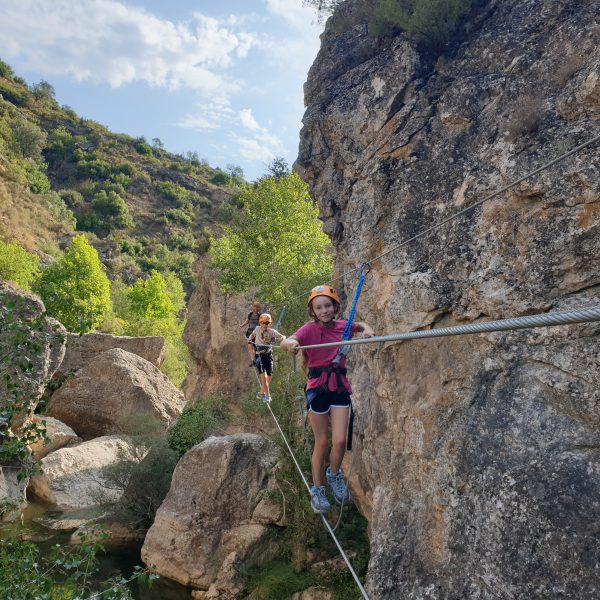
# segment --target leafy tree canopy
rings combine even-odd
[[[176,311],[174,303],[167,289],[167,283],[162,274],[155,270],[152,270],[149,278],[144,281],[139,279],[135,282],[127,292],[127,297],[129,301],[129,310],[135,315],[147,319],[165,319],[173,317]],[[172,280],[176,280],[181,287],[181,284],[175,276]]]
[[[237,214],[231,224],[223,227],[224,235],[218,239],[211,239],[211,266],[220,270],[219,281],[223,293],[242,293],[254,288],[263,301],[277,307],[316,285],[330,279],[333,266],[329,238],[322,232],[317,210],[309,197],[306,185],[297,174],[293,173],[276,180],[273,176],[262,179],[255,185],[247,185],[242,188],[238,200],[242,207],[241,214]],[[303,296],[291,302],[288,311],[297,318],[302,312],[305,300]]]
[[[44,301],[48,314],[56,318],[71,331],[78,333],[85,333],[97,327],[111,311],[110,288],[109,281],[103,269],[96,251],[83,235],[77,235],[72,240],[64,256],[44,270],[35,288]]]
[[[15,241],[8,243],[0,241],[0,278],[8,281],[12,281],[24,289],[30,289],[33,282],[39,275],[39,260],[38,256],[25,250]]]

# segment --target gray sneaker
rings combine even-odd
[[[331,473],[330,467],[327,467],[326,473],[326,477],[335,499],[337,503],[341,504],[349,500],[349,495],[348,488],[343,475],[341,467],[338,472],[334,474]]]
[[[257,392],[256,397],[261,400],[264,400],[264,396],[261,392]]]
[[[318,514],[324,514],[328,512],[332,508],[326,496],[325,486],[321,486],[317,487],[313,486],[310,491],[311,497],[311,506],[314,512]]]
[[[262,398],[264,402],[271,402],[272,398],[270,395],[263,395],[263,397]]]

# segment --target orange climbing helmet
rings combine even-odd
[[[339,306],[341,303],[338,295],[335,289],[329,285],[320,285],[313,288],[310,293],[307,303],[309,307],[313,299],[319,296],[326,296],[337,302]]]
[[[268,324],[272,323],[272,319],[270,314],[268,313],[262,313],[259,318],[259,324],[263,324],[264,323]]]

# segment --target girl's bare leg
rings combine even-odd
[[[314,436],[314,447],[311,460],[314,485],[318,487],[324,485],[325,462],[328,454],[328,438],[329,414],[316,414],[311,411],[309,413],[309,420]]]
[[[341,466],[345,454],[347,437],[349,413],[350,408],[331,408],[330,412],[331,416],[332,436],[332,447],[330,457],[330,469],[332,473],[337,473]]]

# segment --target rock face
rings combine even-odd
[[[277,548],[265,536],[268,524],[277,523],[280,518],[280,508],[269,499],[269,493],[276,489],[272,472],[277,456],[276,446],[267,440],[252,434],[237,434],[230,436],[209,438],[186,453],[176,467],[169,493],[157,513],[154,523],[148,532],[142,551],[142,561],[159,574],[194,588],[209,590],[209,594],[235,594],[237,589],[236,567],[242,562],[246,567],[269,562]]]
[[[371,599],[579,598],[600,596],[598,526],[600,519],[600,398],[599,325],[576,325],[512,333],[432,339],[388,345],[377,359],[373,348],[354,350],[350,365],[359,427],[354,449],[352,489],[360,507],[369,519],[372,549],[367,586]],[[395,246],[598,134],[600,44],[597,3],[530,0],[491,1],[471,20],[468,37],[445,58],[435,59],[401,36],[377,39],[368,35],[366,25],[351,25],[352,10],[370,4],[349,0],[349,30],[326,33],[305,89],[307,105],[297,168],[308,183],[337,250],[337,273],[345,272]],[[597,145],[544,171],[451,223],[374,261],[359,304],[359,316],[382,334],[600,304],[600,176]],[[354,283],[345,277],[342,293],[352,295]]]
[[[66,331],[62,325],[54,319],[43,316],[45,308],[38,296],[22,291],[18,287],[0,280],[0,408],[6,405],[9,397],[6,377],[10,376],[10,383],[16,386],[18,398],[28,398],[31,413],[36,408],[37,401],[43,392],[47,381],[51,378],[63,359],[65,352],[65,341]]]
[[[118,436],[104,436],[78,445],[72,448],[63,448],[52,453],[41,460],[42,474],[34,476],[29,483],[28,491],[44,502],[55,505],[60,508],[87,508],[109,501],[117,500],[120,495],[118,491],[107,487],[101,473],[101,468],[121,460],[131,454],[133,449],[129,441]]]
[[[133,413],[146,413],[164,422],[168,423],[182,412],[184,404],[183,394],[150,362],[132,353],[116,348],[105,352],[92,359],[86,366],[78,371],[73,379],[67,381],[55,392],[47,406],[46,414],[62,421],[74,429],[77,434],[86,439],[113,433],[120,418]]]
[[[0,412],[7,410],[12,413],[9,423],[0,419],[0,445],[4,436],[16,434],[27,418],[33,413],[44,390],[46,382],[51,378],[64,356],[66,330],[57,320],[44,316],[45,307],[38,297],[21,290],[16,286],[0,280]],[[17,476],[23,465],[16,461],[0,463],[0,520],[16,520],[26,503],[24,496],[26,481],[18,481]]]
[[[19,481],[18,474],[21,465],[16,461],[7,462],[0,466],[0,522],[13,522],[18,520],[26,503],[25,493],[27,484],[27,481]]]
[[[254,376],[249,366],[250,362],[244,337],[245,329],[239,326],[245,321],[252,300],[241,296],[230,296],[226,298],[219,291],[214,273],[207,272],[204,264],[200,263],[197,267],[198,278],[196,287],[188,304],[188,318],[183,337],[193,359],[192,369],[183,386],[186,398],[191,402],[202,396],[234,396],[247,389],[249,385],[254,382]]]
[[[88,364],[94,357],[110,349],[119,348],[137,355],[159,367],[164,357],[165,349],[165,339],[161,336],[132,337],[124,336],[117,336],[100,333],[89,333],[84,335],[68,334],[65,355],[57,374],[62,375],[76,371]]]

